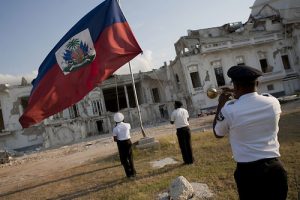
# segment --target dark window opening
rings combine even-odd
[[[214,68],[216,78],[218,86],[222,86],[225,85],[225,80],[222,67],[216,67],[218,68]]]
[[[62,111],[58,113],[53,115],[53,119],[55,119],[55,120],[63,118],[63,112]]]
[[[93,100],[92,103],[93,114],[95,115],[99,115],[100,117],[101,114],[101,109],[102,111],[101,106],[100,100]]]
[[[116,88],[112,88],[103,90],[104,100],[105,100],[106,110],[112,112],[117,112],[118,110],[118,104],[119,102],[119,107],[120,109],[127,108],[126,99],[124,88],[123,86],[121,87],[117,87],[117,91]]]
[[[127,90],[129,103],[130,108],[135,108],[136,106],[136,104],[134,94],[133,86],[132,85],[128,85],[126,86]],[[140,98],[139,97],[138,95],[138,100],[140,105],[142,103]],[[137,84],[136,87],[138,87]],[[137,88],[136,88],[137,90],[139,89]]]
[[[99,134],[103,134],[104,132],[103,125],[103,121],[102,120],[98,120],[97,122],[96,120],[97,129]]]
[[[178,75],[177,74],[175,75],[176,81],[178,84],[180,81]]]
[[[200,77],[199,76],[198,72],[191,72],[190,75],[193,87],[193,88],[197,88],[201,87]]]
[[[261,67],[263,73],[267,73],[268,71],[268,63],[266,59],[260,59],[260,63]]]
[[[291,69],[291,66],[289,60],[288,55],[283,55],[281,56],[283,64],[285,70]]]
[[[121,87],[117,87],[117,94],[116,92],[116,88],[114,88],[104,89],[103,92],[106,109],[108,111],[113,112],[117,112],[118,110],[118,101],[119,103],[119,108],[120,110],[126,108],[127,108],[126,96],[124,88],[124,86],[119,86]],[[129,106],[132,108],[136,107],[135,99],[134,94],[133,88],[130,84],[130,86],[126,86],[127,90],[128,98],[129,102]],[[140,100],[139,103],[141,103]]]
[[[175,76],[177,89],[180,89],[180,81],[178,75],[176,74]]]
[[[268,85],[267,86],[268,91],[273,90],[274,90],[274,85],[272,84]]]
[[[236,65],[245,66],[245,63],[239,63]]]
[[[21,97],[20,100],[21,105],[23,109],[23,111],[27,108],[29,99],[29,97]]]
[[[73,118],[71,119],[79,117],[79,114],[78,109],[76,104],[75,104],[72,106],[71,107],[69,110],[70,114],[70,118]]]
[[[152,90],[153,102],[155,103],[159,103],[160,102],[160,98],[158,88],[153,88]]]
[[[169,119],[169,116],[168,111],[166,105],[160,105],[159,108],[160,113],[161,117],[161,118],[168,119]]]
[[[4,124],[2,110],[0,105],[0,131],[4,129]]]

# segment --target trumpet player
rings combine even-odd
[[[221,138],[228,134],[234,159],[237,163],[236,169],[234,173],[234,176],[237,187],[240,200],[255,200],[259,199],[270,200],[282,200],[286,199],[288,190],[287,177],[287,173],[279,159],[280,155],[279,151],[278,132],[279,128],[278,124],[280,116],[281,110],[280,104],[276,98],[268,94],[260,95],[257,92],[258,81],[257,78],[262,75],[262,72],[254,68],[246,66],[233,66],[228,70],[227,74],[232,80],[234,88],[234,94],[235,100],[229,100],[230,93],[222,93],[219,97],[219,102],[213,124],[213,130],[216,137]]]

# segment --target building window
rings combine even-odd
[[[29,97],[22,97],[21,96],[20,101],[23,111],[27,108],[29,99]]]
[[[281,57],[283,65],[285,70],[287,70],[291,69],[291,66],[289,60],[288,55],[282,55]]]
[[[197,67],[195,64],[194,66],[190,66],[188,69],[190,73],[190,76],[193,88],[200,88],[201,86],[201,82]]]
[[[177,73],[175,76],[177,89],[180,89],[180,81]]]
[[[155,103],[159,103],[160,102],[160,98],[158,88],[153,88],[152,90],[153,102]]]
[[[69,108],[69,112],[70,116],[71,119],[76,118],[79,116],[78,109],[76,104],[73,105],[73,106]]]
[[[273,72],[271,71],[273,71],[273,67],[268,64],[267,55],[266,57],[266,52],[259,51],[258,53],[260,65],[261,65],[261,69],[263,73]]]
[[[267,86],[268,91],[274,90],[274,85],[272,84],[268,85]]]
[[[99,115],[100,117],[101,114],[101,109],[102,111],[101,107],[101,103],[100,100],[92,100],[92,105],[93,115]]]
[[[217,67],[219,68],[214,68],[215,73],[218,86],[222,86],[225,85],[225,81],[223,73],[223,71],[222,67]]]
[[[200,88],[201,86],[200,78],[198,72],[191,72],[190,75],[193,87],[194,88]]]
[[[238,56],[237,55],[236,60],[237,65],[245,65],[244,57],[242,56]]]
[[[261,59],[259,60],[260,62],[261,68],[263,73],[265,73],[269,72],[268,68],[268,64],[267,59]]]
[[[20,114],[22,114],[24,112],[28,105],[29,99],[29,97],[27,96],[25,97],[19,97],[19,101],[21,106],[20,107]]]
[[[63,118],[63,112],[59,112],[59,113],[53,115],[53,119],[57,120]]]
[[[2,112],[1,103],[0,104],[0,133],[1,131],[1,130],[5,129],[4,126],[3,116]]]
[[[221,86],[225,85],[225,80],[222,67],[221,62],[220,60],[216,61],[213,61],[211,64],[214,69],[215,74],[217,82],[218,87],[219,86]]]

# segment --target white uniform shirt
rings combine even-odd
[[[186,109],[182,108],[178,108],[172,112],[171,117],[171,121],[174,121],[175,122],[175,126],[177,129],[180,128],[184,127],[189,126],[188,120],[189,116],[188,111]]]
[[[121,123],[118,123],[116,127],[113,128],[113,136],[116,136],[118,140],[127,140],[131,138],[130,135],[130,131],[131,127],[129,123],[119,122]]]
[[[266,96],[258,94],[256,92],[243,95],[237,100],[233,100],[226,103],[217,117],[217,122],[214,130],[218,136],[223,136],[228,133],[234,158],[236,162],[248,162],[255,161],[260,159],[276,157],[280,157],[279,148],[279,144],[277,135],[279,129],[278,125],[281,109],[279,101],[274,97],[270,95]]]

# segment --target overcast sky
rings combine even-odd
[[[20,83],[22,75],[30,81],[36,77],[38,68],[47,55],[68,30],[87,13],[104,0],[0,0],[0,83]],[[254,0],[162,0],[121,0],[121,8],[135,35],[137,40],[144,52],[144,54],[135,58],[132,62],[132,67],[134,72],[143,71],[148,71],[152,69],[161,67],[165,61],[169,62],[175,58],[175,54],[174,43],[182,36],[187,35],[187,29],[193,30],[221,26],[227,23],[240,21],[244,23],[249,17]],[[119,69],[117,73],[129,73],[128,64]]]

